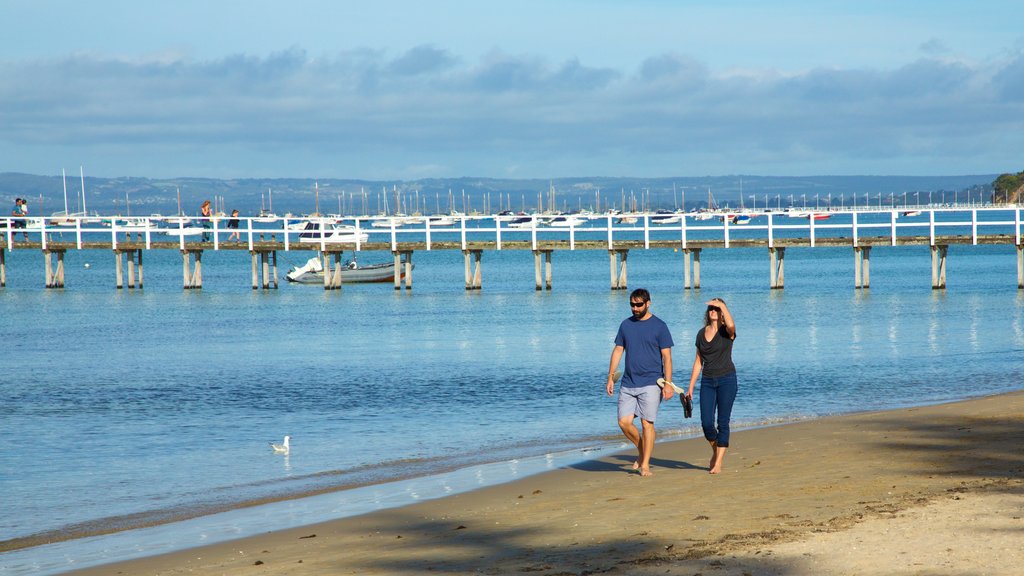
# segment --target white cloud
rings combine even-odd
[[[674,53],[652,55],[631,71],[594,66],[574,58],[555,63],[535,54],[513,55],[494,50],[475,62],[468,62],[433,44],[414,47],[396,56],[364,48],[315,57],[296,47],[262,56],[240,54],[202,61],[169,53],[129,60],[82,54],[60,59],[0,63],[0,155],[4,170],[52,172],[54,164],[83,161],[105,175],[304,176],[388,178],[465,175],[523,176],[600,175],[878,173],[987,173],[1021,169],[1014,150],[1022,146],[1024,62],[1020,54],[993,67],[924,57],[893,69],[815,68],[798,74],[755,68],[717,72],[693,57]]]

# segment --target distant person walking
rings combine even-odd
[[[231,217],[227,223],[227,227],[233,230],[229,237],[228,241],[240,241],[239,224],[239,211],[236,209],[232,210]]]
[[[657,383],[659,377],[671,382],[672,376],[672,362],[671,349],[674,344],[666,323],[650,312],[650,293],[645,289],[640,288],[633,291],[629,298],[632,315],[620,323],[610,361],[605,392],[610,396],[614,394],[615,376],[621,357],[625,352],[625,368],[619,389],[618,406],[618,424],[623,433],[637,448],[638,456],[632,467],[643,476],[651,476],[650,461],[656,437],[654,425],[661,400],[672,398],[673,386],[665,386],[662,390]],[[633,420],[641,418],[641,430],[637,429]]]
[[[718,297],[708,301],[704,317],[704,326],[696,335],[696,351],[687,396],[692,397],[697,378],[701,379],[700,398],[700,412],[703,431],[712,448],[712,457],[709,464],[709,472],[714,475],[721,472],[725,454],[729,446],[731,413],[738,390],[737,377],[731,354],[736,332],[734,320],[724,301]]]
[[[201,206],[201,226],[205,229],[211,228],[212,223],[211,219],[213,215],[211,207],[211,203],[209,200],[205,200]],[[209,241],[210,235],[204,230],[202,237],[203,242]]]

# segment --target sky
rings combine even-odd
[[[932,175],[996,174],[1024,169],[1024,1],[885,1],[575,0],[377,0],[369,3],[340,0],[177,0],[173,3],[129,0],[0,0],[0,171],[52,175],[83,165],[88,176],[416,179],[442,177],[547,178],[574,176],[855,175]]]

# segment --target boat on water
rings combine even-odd
[[[561,228],[579,227],[585,224],[587,220],[577,215],[559,215],[548,219],[543,223],[547,226]]]
[[[918,210],[908,210],[910,211],[905,211],[901,213],[901,216],[906,217],[914,217],[919,216],[923,213],[922,212]]]
[[[508,221],[508,227],[513,228],[530,228],[534,226],[535,217],[527,215],[520,215]],[[537,220],[537,224],[541,224],[541,220]]]
[[[359,230],[355,226],[332,223],[328,223],[324,226],[319,222],[306,222],[299,236],[300,243],[347,243],[366,242],[368,238],[368,234]]]
[[[652,224],[664,225],[680,223],[685,217],[685,213],[681,211],[658,210],[650,219]]]
[[[723,217],[722,216],[723,221],[727,219],[730,224],[738,225],[742,225],[749,224],[751,220],[751,216],[748,214],[729,214]]]
[[[341,277],[343,283],[376,283],[393,281],[395,274],[395,266],[393,261],[363,266],[358,264],[355,258],[342,264]],[[324,280],[323,265],[319,256],[313,256],[302,266],[293,266],[285,276],[288,281],[301,284],[323,284]],[[404,278],[404,264],[400,269],[400,280]]]

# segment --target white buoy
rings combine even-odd
[[[88,269],[91,266],[90,263],[86,263],[85,262],[84,267]]]

